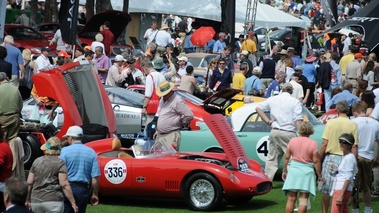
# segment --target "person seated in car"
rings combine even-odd
[[[54,119],[54,113],[59,104],[55,100],[45,96],[39,96],[36,89],[35,85],[34,84],[32,89],[31,94],[35,102],[36,103],[32,112],[29,118],[29,119],[36,120],[40,121],[40,123],[49,124],[50,122],[51,124]]]

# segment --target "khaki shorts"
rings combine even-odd
[[[358,173],[356,177],[356,185],[360,190],[365,191],[371,189],[371,184],[373,181],[372,171],[373,165],[373,160],[369,160],[361,157],[358,157],[358,163],[357,161],[358,167]]]

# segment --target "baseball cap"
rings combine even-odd
[[[41,52],[45,51],[49,52],[52,50],[47,46],[45,46],[41,48]]]
[[[355,56],[353,57],[358,58],[366,58],[360,53],[357,53],[353,55]]]
[[[242,50],[240,54],[247,56],[249,54],[247,50]]]
[[[182,57],[178,57],[179,62],[180,61],[183,61],[188,62],[188,58],[185,56],[180,56]]]
[[[70,56],[66,51],[62,50],[58,52],[58,57],[70,58]]]
[[[73,126],[69,127],[69,128],[66,133],[63,137],[69,137],[67,136],[78,137],[82,137],[83,135],[83,131],[81,127],[77,126]]]
[[[126,61],[124,57],[121,55],[116,55],[114,61],[117,62],[124,61],[122,62]]]
[[[297,65],[294,69],[296,71],[302,71],[302,69],[303,69],[301,65]]]
[[[338,139],[340,143],[344,143],[352,145],[354,144],[354,136],[352,134],[348,133],[345,133],[341,135]]]

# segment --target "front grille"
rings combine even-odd
[[[272,183],[270,182],[265,182],[258,184],[256,190],[256,192],[261,193],[269,192],[270,191],[272,187]]]

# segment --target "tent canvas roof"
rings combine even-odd
[[[194,0],[188,1],[166,0],[130,0],[129,5],[129,13],[149,13],[170,14],[181,15],[200,18],[217,21],[221,21],[221,11],[220,0]],[[258,5],[255,25],[267,28],[278,27],[284,27],[288,26],[306,28],[306,23],[300,19],[281,11],[266,4],[262,4],[258,2]],[[236,22],[244,23],[245,19],[247,0],[238,0],[236,3]],[[122,10],[122,1],[116,0],[112,0],[112,4],[115,10]]]

